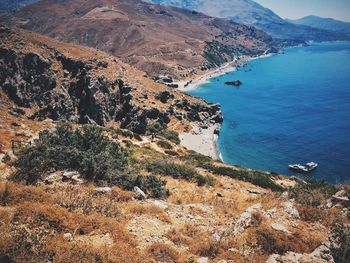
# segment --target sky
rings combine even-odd
[[[267,8],[271,9],[279,15],[284,18],[297,19],[309,15],[315,15],[323,17],[328,17],[350,22],[350,0],[254,0]]]

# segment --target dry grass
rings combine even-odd
[[[7,205],[14,205],[23,202],[35,202],[50,203],[53,201],[52,196],[43,189],[44,188],[33,186],[29,186],[21,184],[17,184],[9,182],[5,184],[4,183],[0,184],[0,203]]]
[[[128,205],[127,209],[128,211],[128,213],[139,215],[148,215],[156,218],[163,222],[167,223],[171,223],[171,219],[170,218],[163,210],[163,209],[154,205],[146,205],[137,203],[133,203],[133,204]]]
[[[257,243],[261,249],[262,252],[266,255],[274,254],[275,253],[279,254],[283,254],[289,251],[300,253],[310,253],[316,249],[317,247],[321,245],[323,240],[321,240],[312,236],[303,234],[298,232],[292,234],[288,234],[276,231],[273,230],[266,226],[262,226],[254,230],[253,236],[255,236]]]
[[[71,211],[79,212],[86,215],[97,214],[99,215],[117,218],[121,215],[120,209],[120,205],[117,200],[115,200],[111,197],[119,193],[114,190],[111,194],[95,194],[93,191],[93,186],[84,186],[62,185],[52,189],[52,193],[55,203],[61,206],[66,208]],[[121,197],[124,199],[126,197]]]

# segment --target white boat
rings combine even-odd
[[[299,164],[295,164],[289,165],[289,168],[293,170],[295,170],[301,172],[310,172],[316,169],[318,165],[318,164],[314,162],[310,162],[304,165]]]

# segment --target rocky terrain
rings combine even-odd
[[[119,1],[105,0],[67,0],[61,1],[43,0],[20,9],[14,13],[2,15],[1,20],[5,23],[44,34],[62,41],[84,45],[105,51],[136,67],[151,76],[162,74],[169,74],[176,78],[181,79],[201,71],[233,60],[234,57],[241,55],[259,55],[275,45],[270,36],[256,29],[217,18],[212,18],[197,12],[177,8],[154,5],[137,0],[123,0]]]
[[[187,263],[278,262],[324,262],[346,263],[350,256],[350,187],[346,185],[334,186],[320,181],[291,177],[228,165],[184,148],[180,143],[179,133],[198,127],[204,129],[223,122],[219,104],[210,104],[155,82],[141,71],[106,53],[91,48],[60,42],[48,37],[18,29],[0,26],[0,262],[141,262]]]
[[[207,119],[214,123],[222,121],[220,109],[217,105],[207,105],[201,100],[197,99],[155,83],[151,80],[143,77],[143,73],[130,67],[117,59],[102,52],[87,48],[61,43],[42,36],[1,26],[0,31],[1,38],[0,47],[0,86],[3,94],[7,96],[16,108],[15,114],[34,120],[44,120],[48,118],[54,121],[67,120],[76,123],[92,123],[103,125],[110,123],[142,134],[146,132],[148,126],[157,123],[163,127],[170,126],[181,131],[193,121],[203,121]],[[201,118],[201,113],[206,113],[206,118]]]

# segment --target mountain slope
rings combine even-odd
[[[344,35],[324,30],[302,25],[296,25],[283,19],[270,10],[251,0],[219,0],[215,1],[207,0],[147,0],[145,1],[164,5],[169,5],[199,11],[211,16],[230,19],[235,22],[253,26],[270,34],[276,38],[306,40],[330,40],[341,39],[345,37]]]
[[[2,17],[2,21],[14,25],[48,35],[57,39],[68,42],[81,44],[103,50],[120,58],[125,62],[135,66],[151,75],[160,74],[170,74],[179,78],[183,78],[197,71],[233,60],[234,56],[241,55],[258,55],[271,47],[271,37],[258,30],[221,19],[209,17],[199,13],[172,7],[166,7],[150,4],[137,0],[122,0],[118,1],[108,0],[64,0],[60,1],[48,0],[44,0],[23,8],[13,14]]]
[[[311,27],[323,29],[331,31],[333,31],[350,35],[350,23],[348,22],[341,21],[330,18],[324,18],[316,16],[307,16],[300,19],[294,20],[287,20],[290,22],[299,25],[311,26]]]
[[[218,105],[211,106],[198,99],[156,83],[149,79],[142,77],[142,73],[111,56],[93,49],[70,44],[66,44],[40,35],[23,31],[0,26],[0,105],[8,105],[7,109],[1,108],[1,112],[15,111],[15,115],[26,117],[33,120],[43,120],[48,118],[57,121],[68,120],[75,123],[96,123],[100,125],[117,125],[141,134],[146,132],[149,126],[156,122],[164,127],[171,127],[178,130],[187,125],[191,125],[190,121],[200,121],[193,117],[205,113],[209,122],[221,122],[222,118]]]

